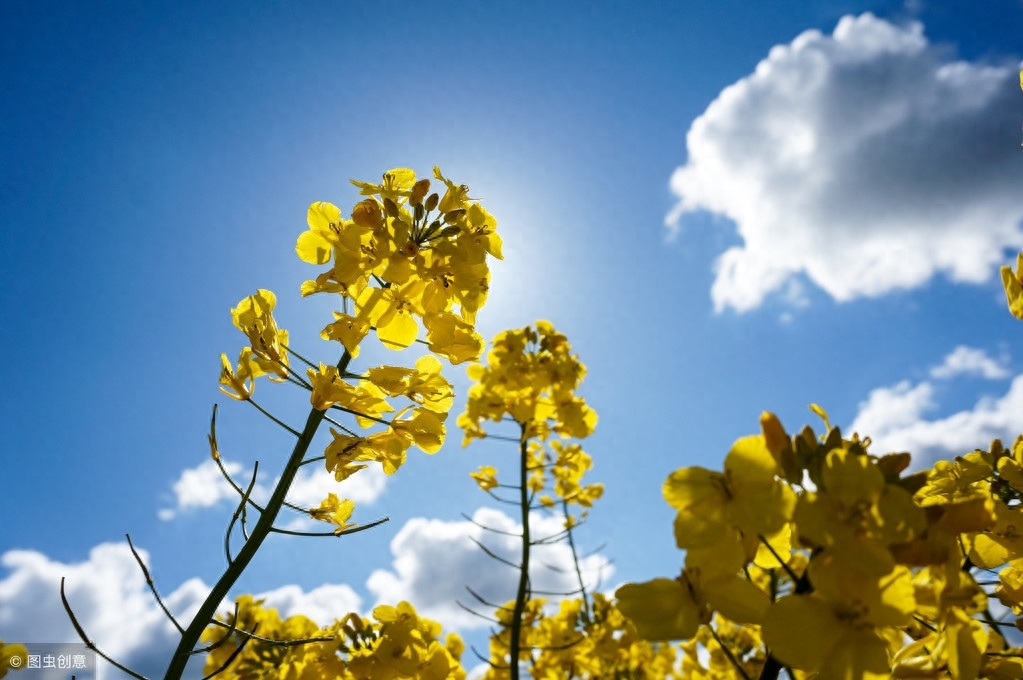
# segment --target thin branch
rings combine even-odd
[[[517,538],[521,537],[520,533],[505,531],[492,528],[477,522],[465,513],[461,513],[462,517],[473,524],[484,530],[503,535],[516,537]]]
[[[258,462],[256,460],[250,482],[243,494],[238,507],[233,514],[225,535],[225,552],[228,564],[231,565],[234,561],[231,555],[230,544],[230,538],[235,524],[239,516],[244,514],[248,499],[255,483],[258,471]],[[248,540],[247,534],[245,539]]]
[[[786,562],[786,561],[781,558],[773,547],[762,534],[758,534],[757,537],[768,549],[779,563],[779,564],[791,579],[793,583],[798,583],[799,578]]]
[[[254,631],[250,632],[242,629],[234,629],[238,634],[257,641],[284,647],[290,647],[319,642],[330,642],[335,640],[335,637],[324,637],[306,638],[290,640],[279,640],[256,635]],[[229,627],[229,625],[221,621],[214,619],[211,624],[223,627]],[[197,650],[201,652],[205,650]]]
[[[474,543],[484,551],[484,553],[492,558],[517,570],[521,569],[521,565],[510,561],[497,555],[487,548],[479,541],[475,538],[469,537]]]
[[[584,612],[588,618],[590,615],[590,605],[580,567],[577,550],[574,540],[572,528],[566,530],[569,545],[572,553],[573,563],[579,585],[579,589],[582,593],[583,607]],[[563,500],[562,505],[563,514],[567,516],[568,512],[568,506],[567,502]]]
[[[144,575],[146,582],[150,589],[155,599],[165,614],[181,634],[184,634],[184,629],[177,621],[165,604],[156,589],[154,581],[140,556],[134,547],[131,540],[130,535],[126,533],[126,538],[130,549]]]
[[[84,630],[75,616],[65,595],[64,586],[65,578],[61,577],[60,592],[61,598],[64,608],[81,640],[88,648],[119,669],[135,678],[142,680],[148,680],[147,678],[131,670],[117,662],[98,648],[93,641],[88,638]]]
[[[712,626],[708,624],[707,627],[713,637],[729,660],[735,668],[741,675],[744,680],[752,680],[731,651],[720,638]]]
[[[239,606],[237,600],[234,605],[234,611],[231,624],[221,637],[220,639],[204,648],[194,650],[189,654],[194,655],[211,652],[226,643],[237,629]],[[222,623],[215,619],[214,619],[214,623]]]
[[[251,398],[246,401],[251,404],[264,415],[296,437],[300,437],[301,433],[292,428],[271,414],[260,406]]]
[[[556,543],[561,541],[565,537],[569,530],[563,530],[559,532],[542,538],[536,539],[531,542],[532,545],[542,545]]]
[[[488,664],[491,668],[500,669],[507,669],[509,666],[500,665],[495,663],[488,658],[483,657],[475,647],[476,646],[470,646],[470,649],[475,656],[481,661]]]
[[[288,346],[282,343],[280,343],[282,347],[291,354],[297,358],[303,363],[315,370],[318,370],[319,366],[315,365],[310,361],[305,358],[300,354],[292,349]]]
[[[465,611],[477,617],[492,623],[500,625],[500,622],[496,619],[489,617],[474,610],[456,600],[456,605]]]
[[[389,517],[385,517],[371,523],[357,526],[345,529],[339,532],[306,532],[273,527],[270,530],[271,532],[289,535],[313,537],[314,536],[343,536],[361,532],[389,521]]]
[[[547,595],[552,596],[568,596],[576,594],[580,592],[580,589],[575,589],[568,591],[550,591],[544,590],[532,589],[531,594]]]
[[[343,407],[337,404],[333,404],[330,408],[368,419],[378,423],[390,426],[390,422],[386,420]]]
[[[350,436],[355,437],[360,436],[355,432],[339,422],[333,419],[328,416],[324,416],[324,420],[337,427],[342,430]]]
[[[223,476],[237,493],[241,496],[244,496],[244,491],[238,483],[231,477],[223,463],[222,459],[218,454],[218,457],[214,459]],[[250,498],[248,502],[257,510],[261,512],[265,511],[263,507]]]
[[[211,673],[203,677],[203,680],[208,680],[225,670],[243,650],[248,643],[252,638],[247,637],[228,657],[221,666]],[[260,623],[256,623],[252,631],[258,630],[259,624]]]
[[[492,603],[486,600],[468,586],[465,586],[466,590],[479,602],[487,606],[498,610],[513,611],[513,609],[503,605]]]

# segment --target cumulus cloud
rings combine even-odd
[[[905,380],[893,386],[874,389],[860,406],[850,429],[871,438],[873,452],[908,451],[914,454],[916,468],[938,458],[950,458],[977,448],[986,448],[993,439],[998,438],[1006,442],[1012,441],[1019,433],[1019,413],[1023,411],[1023,374],[1013,379],[1006,393],[998,397],[986,396],[979,399],[971,409],[960,411],[948,416],[929,419],[927,414],[938,408],[935,385],[926,380],[915,384]],[[982,351],[958,346],[941,364],[930,371],[931,376],[947,378],[969,373],[983,375],[985,366],[998,377],[1005,376],[1005,369],[1000,365],[977,360],[977,356],[990,361]]]
[[[948,49],[930,44],[920,23],[898,26],[868,14],[843,17],[830,36],[815,30],[805,31],[789,44],[775,46],[752,73],[724,90],[691,125],[687,135],[688,162],[674,171],[670,186],[680,200],[666,220],[672,235],[678,232],[683,214],[704,210],[732,219],[744,244],[730,248],[715,263],[716,277],[711,293],[715,309],[751,310],[793,280],[808,279],[840,302],[920,286],[939,273],[956,282],[983,283],[1003,259],[1003,249],[1023,247],[1019,222],[1023,216],[1023,167],[1019,155],[1017,65],[994,65],[948,60]]]
[[[263,607],[276,609],[281,617],[285,619],[297,615],[304,615],[321,626],[326,626],[350,612],[361,613],[362,599],[352,588],[344,584],[325,584],[306,592],[296,585],[291,584],[256,595],[255,598],[264,600]]]
[[[0,640],[24,642],[78,642],[79,638],[62,606],[59,589],[61,578],[65,577],[65,593],[78,620],[90,638],[106,653],[128,667],[148,677],[161,676],[180,638],[179,634],[156,603],[130,550],[127,543],[104,543],[93,548],[85,562],[68,564],[56,561],[35,550],[11,550],[0,555],[0,566],[9,573],[0,580]],[[342,584],[326,584],[308,591],[292,584],[254,595],[285,618],[299,613],[324,626],[351,611],[361,612],[362,600],[350,586]],[[194,577],[168,593],[161,593],[165,603],[181,625],[187,625],[211,589]],[[121,673],[100,659],[100,678],[122,677]],[[204,658],[201,654],[189,667],[188,675],[199,677]],[[149,565],[148,552],[138,549],[143,561]],[[222,613],[234,609],[224,602]]]
[[[407,522],[392,541],[393,571],[373,571],[366,586],[376,597],[378,603],[393,603],[407,599],[425,616],[441,622],[447,629],[466,630],[484,627],[489,623],[457,606],[456,600],[487,615],[493,614],[485,606],[477,604],[467,590],[466,585],[490,603],[503,603],[514,598],[517,571],[486,555],[472,540],[479,541],[495,554],[514,563],[519,561],[520,539],[516,536],[482,530],[481,525],[502,532],[519,533],[522,525],[498,510],[480,508],[473,516],[473,521],[445,521],[416,518]],[[564,543],[534,546],[530,581],[535,591],[568,592],[578,588],[570,548]],[[614,571],[607,559],[597,554],[580,559],[580,565],[587,587],[592,590],[600,580],[608,578]],[[556,535],[563,530],[563,518],[532,514],[530,520],[531,530],[536,537]]]
[[[1009,377],[1009,371],[1000,363],[990,357],[982,350],[961,345],[944,358],[944,362],[939,366],[932,368],[930,372],[931,377],[939,379],[948,379],[960,375],[971,375],[993,380]]]
[[[179,513],[188,509],[212,507],[224,499],[237,499],[237,494],[221,473],[214,461],[208,460],[195,467],[184,470],[172,486],[176,501],[176,508],[165,508],[158,511],[159,518],[166,521],[174,518]],[[234,462],[224,462],[225,469],[235,479],[241,470],[241,464]]]
[[[9,573],[0,580],[0,639],[27,642],[75,642],[80,641],[60,601],[60,579],[65,576],[65,593],[78,620],[92,640],[106,653],[132,669],[149,676],[160,675],[179,640],[177,631],[156,604],[140,570],[126,543],[104,543],[93,548],[85,562],[68,564],[52,560],[42,553],[31,550],[9,550],[0,557],[0,566]],[[200,579],[190,579],[171,592],[163,594],[165,603],[180,621],[189,621],[210,590]],[[104,677],[120,676],[115,669],[100,661]],[[201,669],[201,663],[190,669],[196,675]],[[139,550],[142,559],[148,563],[147,552]]]
[[[340,483],[321,466],[303,466],[296,475],[289,490],[288,501],[299,506],[316,506],[332,492],[359,503],[371,504],[383,493],[386,483],[386,476],[378,466],[372,466]],[[175,507],[159,509],[158,516],[164,520],[171,520],[185,510],[213,507],[224,500],[236,505],[239,500],[238,494],[224,478],[214,461],[209,460],[193,468],[184,470],[172,486],[175,499]],[[225,468],[239,486],[247,487],[250,471],[242,474],[242,466],[235,462],[224,462]],[[268,499],[277,480],[272,485],[257,480],[251,493],[252,499],[258,503]],[[291,529],[301,525],[304,521],[300,518],[288,525]]]

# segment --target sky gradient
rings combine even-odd
[[[55,591],[61,575],[83,624],[100,646],[148,674],[161,673],[175,636],[151,600],[123,539],[129,532],[175,612],[192,610],[223,569],[223,532],[234,506],[211,473],[206,434],[216,402],[222,454],[240,472],[259,459],[266,489],[290,449],[289,437],[245,405],[231,402],[216,391],[220,352],[234,356],[246,340],[232,326],[229,309],[260,287],[277,292],[279,321],[306,356],[332,362],[337,350],[317,337],[335,301],[298,296],[298,286],[314,271],[293,252],[310,203],[329,200],[347,210],[357,199],[349,178],[373,181],[391,167],[410,167],[426,177],[437,164],[493,212],[505,244],[478,327],[485,337],[546,318],[567,335],[589,371],[580,391],[601,418],[585,446],[607,491],[578,536],[601,588],[678,573],[681,562],[660,488],[670,471],[690,464],[719,468],[733,440],[756,431],[761,411],[776,411],[790,431],[818,422],[806,405],[819,402],[838,425],[873,437],[875,453],[909,449],[923,465],[1023,431],[1023,328],[1008,314],[996,271],[1023,247],[1023,98],[1018,81],[1023,3],[899,2],[519,3],[500,6],[426,2],[395,11],[366,4],[9,3],[0,8],[0,341],[9,364],[0,385],[0,518],[0,640],[54,642],[76,639]],[[464,514],[515,529],[467,476],[480,465],[509,466],[516,452],[496,440],[462,449],[454,418],[464,408],[465,366],[444,366],[457,391],[445,449],[431,457],[414,450],[398,475],[369,474],[341,491],[357,500],[356,522],[390,517],[386,525],[338,541],[273,537],[234,592],[264,594],[283,614],[304,613],[320,622],[403,598],[481,646],[486,632],[456,607],[468,584],[496,600],[510,595],[515,579],[473,547]],[[290,423],[304,417],[308,397],[292,388],[262,383],[259,401]],[[310,475],[295,492],[314,504],[330,486]],[[402,359],[381,350],[367,351],[364,366]]]

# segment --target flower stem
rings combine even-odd
[[[522,523],[522,555],[520,569],[519,581],[510,629],[510,674],[511,680],[519,680],[520,637],[523,617],[529,588],[529,567],[531,540],[530,536],[529,517],[530,500],[528,485],[528,463],[526,425],[520,424],[521,430],[520,439],[520,503]]]
[[[182,636],[164,676],[164,680],[180,680],[187,664],[204,631],[214,618],[218,608],[254,556],[264,540],[270,533],[295,476],[320,424],[326,412],[312,409],[278,483],[250,535],[233,561],[228,566],[207,597]],[[339,373],[345,371],[352,357],[346,349],[338,364]]]

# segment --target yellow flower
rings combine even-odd
[[[677,546],[682,549],[709,547],[717,543],[731,526],[751,535],[768,535],[777,533],[791,517],[796,498],[791,489],[776,478],[778,467],[761,434],[738,439],[726,457],[724,474],[697,467],[682,468],[671,474],[664,484],[663,493],[668,503],[678,511],[674,526]]]
[[[246,347],[241,352],[236,372],[226,354],[221,354],[222,369],[220,379],[220,391],[234,399],[242,401],[250,399],[254,391],[256,378],[265,374],[260,362],[253,356],[252,348]]]
[[[470,477],[474,479],[482,491],[488,491],[499,486],[499,483],[496,478],[497,470],[491,466],[480,466],[479,471],[470,473]]]
[[[403,395],[433,411],[444,414],[449,410],[454,398],[454,393],[451,385],[441,374],[441,363],[432,355],[424,355],[417,360],[415,369],[391,366],[384,366],[368,369],[367,374],[368,379],[390,396]]]
[[[470,188],[466,185],[456,185],[451,181],[446,179],[441,173],[439,166],[434,166],[434,177],[445,183],[447,189],[444,195],[441,199],[438,207],[441,213],[448,213],[454,210],[463,209],[469,200],[467,195]]]
[[[414,171],[408,168],[395,168],[384,173],[381,185],[353,180],[349,181],[354,185],[360,188],[360,194],[366,196],[379,195],[383,198],[388,198],[397,203],[403,201],[410,193],[416,182],[416,176]]]
[[[639,584],[627,584],[619,588],[615,593],[618,609],[635,625],[638,635],[643,639],[653,641],[687,639],[693,636],[700,624],[700,611],[687,586],[676,579],[659,578]]]
[[[426,283],[417,279],[400,286],[388,288],[366,288],[357,298],[358,318],[376,327],[377,337],[390,349],[403,349],[414,342],[418,333],[418,325],[414,317],[422,315],[421,299]]]
[[[810,561],[809,576],[816,592],[809,595],[789,595],[778,599],[767,612],[762,630],[764,640],[773,654],[785,663],[802,669],[819,672],[821,677],[889,678],[888,644],[879,634],[878,627],[903,626],[910,622],[916,604],[909,569],[897,566],[891,573],[878,579],[842,565],[834,556],[822,555]]]
[[[347,408],[351,405],[358,396],[355,388],[340,378],[337,366],[326,366],[320,362],[318,370],[308,369],[307,374],[312,386],[310,399],[313,407],[318,410],[326,410],[338,403]]]
[[[429,344],[429,349],[436,354],[446,357],[453,364],[458,364],[463,362],[477,359],[482,352],[484,343],[481,336],[475,332],[474,327],[449,312],[434,314],[427,314],[423,320],[428,331],[427,340]]]
[[[316,507],[309,510],[310,516],[314,519],[330,523],[336,526],[334,533],[338,536],[347,529],[357,525],[348,522],[355,508],[354,501],[346,499],[341,501],[335,493],[329,493],[327,498]]]
[[[425,408],[415,408],[410,406],[398,413],[391,422],[393,432],[403,437],[410,444],[414,444],[429,454],[435,453],[442,448],[446,432],[446,428],[444,423],[447,413],[438,413]],[[412,411],[412,418],[402,420],[401,417],[410,410]]]
[[[1016,271],[1014,273],[1011,266],[1005,265],[1001,267],[1000,273],[1010,312],[1018,319],[1023,319],[1023,284],[1021,278],[1023,275],[1023,253],[1019,253],[1017,259]]]
[[[909,492],[900,486],[886,483],[882,472],[869,456],[851,449],[836,448],[827,453],[821,471],[821,486],[819,493],[807,492],[800,497],[794,516],[801,540],[810,544],[832,550],[850,565],[875,577],[889,573],[896,564],[888,545],[908,543],[924,530],[926,523],[924,513],[915,505]]]
[[[370,325],[368,321],[337,312],[333,312],[335,321],[325,327],[321,333],[323,339],[340,341],[353,358],[358,357],[359,345],[370,330]]]
[[[276,296],[269,290],[259,289],[255,295],[244,298],[231,312],[235,326],[248,336],[255,357],[270,361],[265,370],[275,372],[282,380],[287,374],[285,367],[289,366],[287,354],[283,348],[288,342],[287,331],[279,329],[272,313],[276,303]]]

